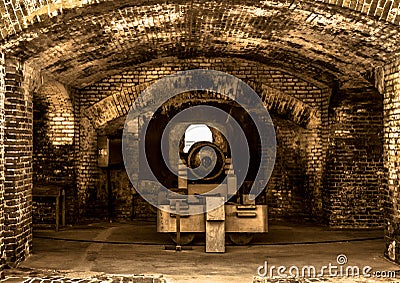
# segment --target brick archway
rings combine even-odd
[[[269,86],[262,84],[260,87],[260,96],[264,102],[266,109],[270,112],[283,117],[304,128],[310,128],[317,127],[320,122],[320,114],[318,110],[297,99]],[[120,117],[126,116],[133,104],[135,100],[143,90],[147,88],[152,82],[145,83],[129,88],[125,88],[103,99],[95,104],[84,110],[85,115],[91,122],[94,128],[96,129]]]

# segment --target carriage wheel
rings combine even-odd
[[[183,245],[187,245],[191,243],[194,239],[195,238],[195,234],[193,233],[181,233],[180,237],[181,243],[179,244]],[[173,241],[175,243],[177,243],[177,237],[176,233],[169,233],[170,237]]]
[[[249,244],[252,240],[254,235],[250,233],[229,233],[228,235],[230,240],[236,245],[245,245]]]

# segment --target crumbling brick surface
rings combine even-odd
[[[16,269],[5,270],[4,274],[4,282],[12,282],[35,283],[71,283],[75,282],[84,283],[106,283],[111,282],[120,283],[124,282],[128,283],[165,283],[166,279],[162,275],[156,274],[147,274],[113,275],[98,272],[98,273],[91,272],[87,275],[80,273],[79,275],[52,270],[28,269]]]

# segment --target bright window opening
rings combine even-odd
[[[207,125],[203,124],[192,124],[186,129],[185,133],[185,137],[184,141],[185,143],[183,151],[184,153],[188,153],[191,147],[194,143],[204,141],[209,142],[213,142],[212,133],[210,129]]]

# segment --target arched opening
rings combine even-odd
[[[209,127],[205,124],[192,124],[186,129],[184,137],[184,146],[183,151],[184,153],[188,153],[193,144],[197,142],[213,142],[213,138],[212,133]]]

